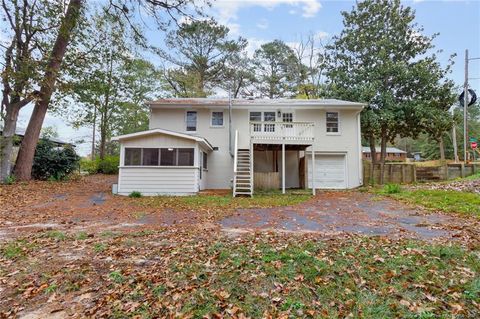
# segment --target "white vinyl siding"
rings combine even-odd
[[[119,173],[119,186],[118,193],[121,195],[127,195],[134,191],[138,191],[144,195],[186,195],[198,192],[198,185],[197,180],[198,168],[194,167],[121,167]]]

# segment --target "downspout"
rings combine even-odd
[[[231,156],[234,157],[234,152],[232,148],[232,135],[233,137],[232,130],[232,105],[231,92],[231,88],[229,85],[228,94],[228,98],[229,122],[229,151]]]

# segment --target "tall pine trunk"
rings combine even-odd
[[[385,166],[386,154],[387,138],[386,129],[382,128],[381,135],[381,146],[380,165],[380,184],[383,185],[384,183]]]
[[[84,0],[70,0],[66,14],[62,21],[58,34],[51,52],[44,78],[40,90],[38,99],[34,107],[28,126],[21,144],[15,167],[14,174],[18,180],[27,180],[31,179],[31,173],[35,151],[37,145],[44,119],[50,103],[51,97],[55,89],[56,82],[67,47],[74,29],[80,16],[80,11],[84,3]]]
[[[440,157],[441,163],[444,164],[445,160],[445,154],[444,141],[443,136],[442,134],[439,138],[439,143]]]
[[[369,138],[369,142],[371,158],[370,180],[371,185],[372,184],[375,184],[375,179],[374,181],[375,176],[374,172],[375,170],[375,166],[377,163],[376,141],[376,140],[373,134],[371,134]]]

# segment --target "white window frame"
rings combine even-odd
[[[260,122],[263,122],[260,126],[260,131],[256,131],[254,132],[261,133],[274,133],[274,131],[269,131],[265,129],[266,125],[270,124],[270,123],[274,125],[274,129],[275,127],[275,123],[276,123],[280,120],[277,113],[277,110],[267,110],[264,109],[260,110],[249,110],[248,115],[248,120],[249,124],[251,122],[250,117],[251,112],[256,112],[260,113],[261,118]],[[275,120],[273,121],[265,121],[265,112],[275,113]]]
[[[213,110],[210,113],[210,127],[213,128],[224,128],[225,126],[225,112],[222,110],[223,111]],[[213,122],[213,113],[216,113],[214,112],[218,113],[222,113],[222,118],[223,124],[221,125],[214,125]]]
[[[338,136],[341,135],[341,116],[339,111],[335,110],[327,110],[325,113],[325,129],[326,135],[334,136]],[[338,132],[328,132],[327,129],[327,113],[337,113],[338,125]]]
[[[186,110],[185,113],[185,119],[184,117],[185,125],[185,132],[190,133],[196,133],[198,130],[198,111],[196,110]],[[193,131],[189,131],[187,125],[187,114],[190,112],[194,112],[196,113],[196,117],[195,130]]]

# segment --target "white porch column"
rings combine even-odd
[[[312,166],[311,164],[312,170],[311,174],[312,182],[312,194],[314,195],[316,194],[315,185],[315,154],[313,145],[312,144],[312,148],[311,152],[312,156],[311,161],[312,159]]]
[[[282,193],[285,194],[285,142],[283,142],[282,145]]]

